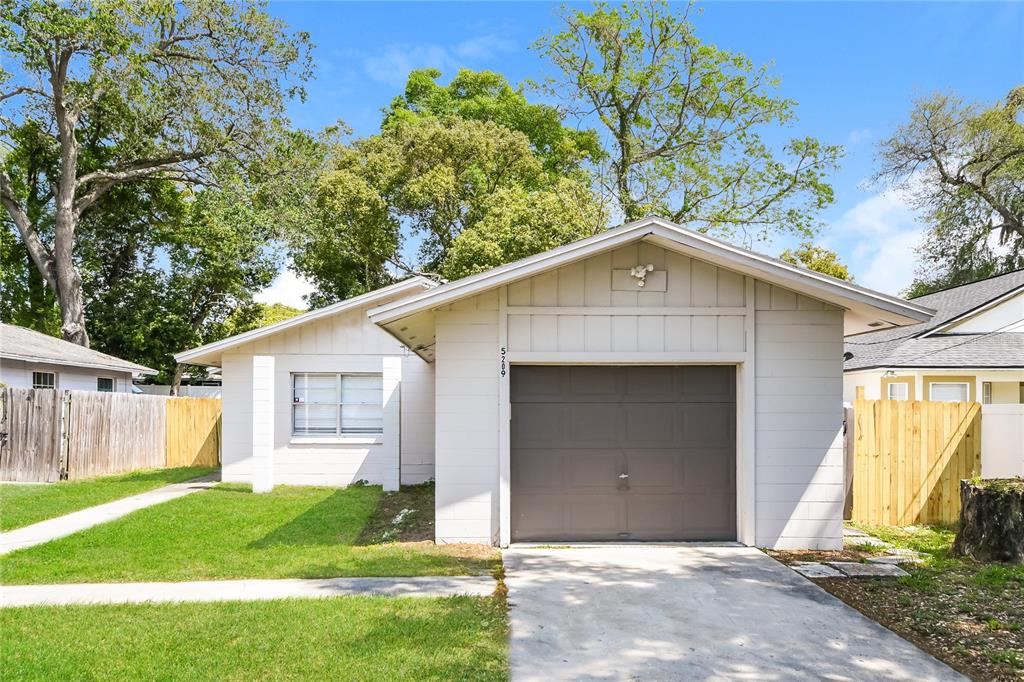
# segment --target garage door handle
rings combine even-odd
[[[629,474],[627,473],[623,473],[617,476],[620,479],[625,479],[629,478]]]

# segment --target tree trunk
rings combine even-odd
[[[180,392],[180,387],[185,365],[179,362],[176,366],[171,385],[169,395],[174,396],[178,396]]]
[[[970,556],[979,561],[991,562],[996,561],[1024,564],[1024,479],[991,479],[975,483],[967,480],[961,481],[961,507],[960,526],[953,545],[953,553],[962,556]]]

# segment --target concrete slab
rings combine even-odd
[[[217,485],[219,481],[219,473],[167,486],[85,509],[0,534],[0,555],[67,536],[85,529],[120,518],[135,511],[180,497]]]
[[[811,579],[820,578],[842,578],[847,577],[843,573],[827,565],[816,562],[796,562],[790,565],[793,570],[807,578]]]
[[[856,528],[844,527],[843,532],[843,537],[868,537],[868,534],[861,530]]]
[[[846,537],[843,544],[848,547],[850,546],[867,545],[875,547],[887,548],[892,546],[890,544],[872,536],[867,535],[857,536]]]
[[[455,577],[357,578],[199,581],[195,582],[168,582],[0,586],[0,607],[81,604],[107,604],[179,602],[244,601],[365,595],[427,597],[442,597],[458,595],[487,596],[494,592],[497,583],[491,576],[463,576]]]
[[[903,564],[910,564],[921,563],[921,559],[919,556],[903,555],[886,555],[888,556],[871,557],[866,560],[871,563],[898,565]]]
[[[908,576],[909,574],[894,564],[878,563],[836,562],[828,562],[829,565],[841,571],[850,577],[882,577],[891,578]]]
[[[964,680],[953,670],[756,549],[743,547],[611,546],[564,549],[512,547],[504,553],[511,608],[511,676],[513,681],[593,680]]]

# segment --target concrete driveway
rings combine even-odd
[[[754,548],[693,545],[620,545],[559,548],[514,547],[504,553],[511,612],[511,669],[513,681],[542,680],[961,680],[965,678],[887,629],[864,616]]]

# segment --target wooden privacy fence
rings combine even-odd
[[[854,458],[852,519],[856,522],[875,525],[903,525],[957,522],[960,510],[960,480],[979,475],[981,468],[981,412],[979,403],[959,402],[865,400],[860,389],[854,404]]]
[[[99,392],[1,388],[0,393],[0,481],[55,481],[63,478],[74,479],[132,471],[137,469],[179,466],[216,466],[219,462],[221,400],[206,398],[200,399]]]

